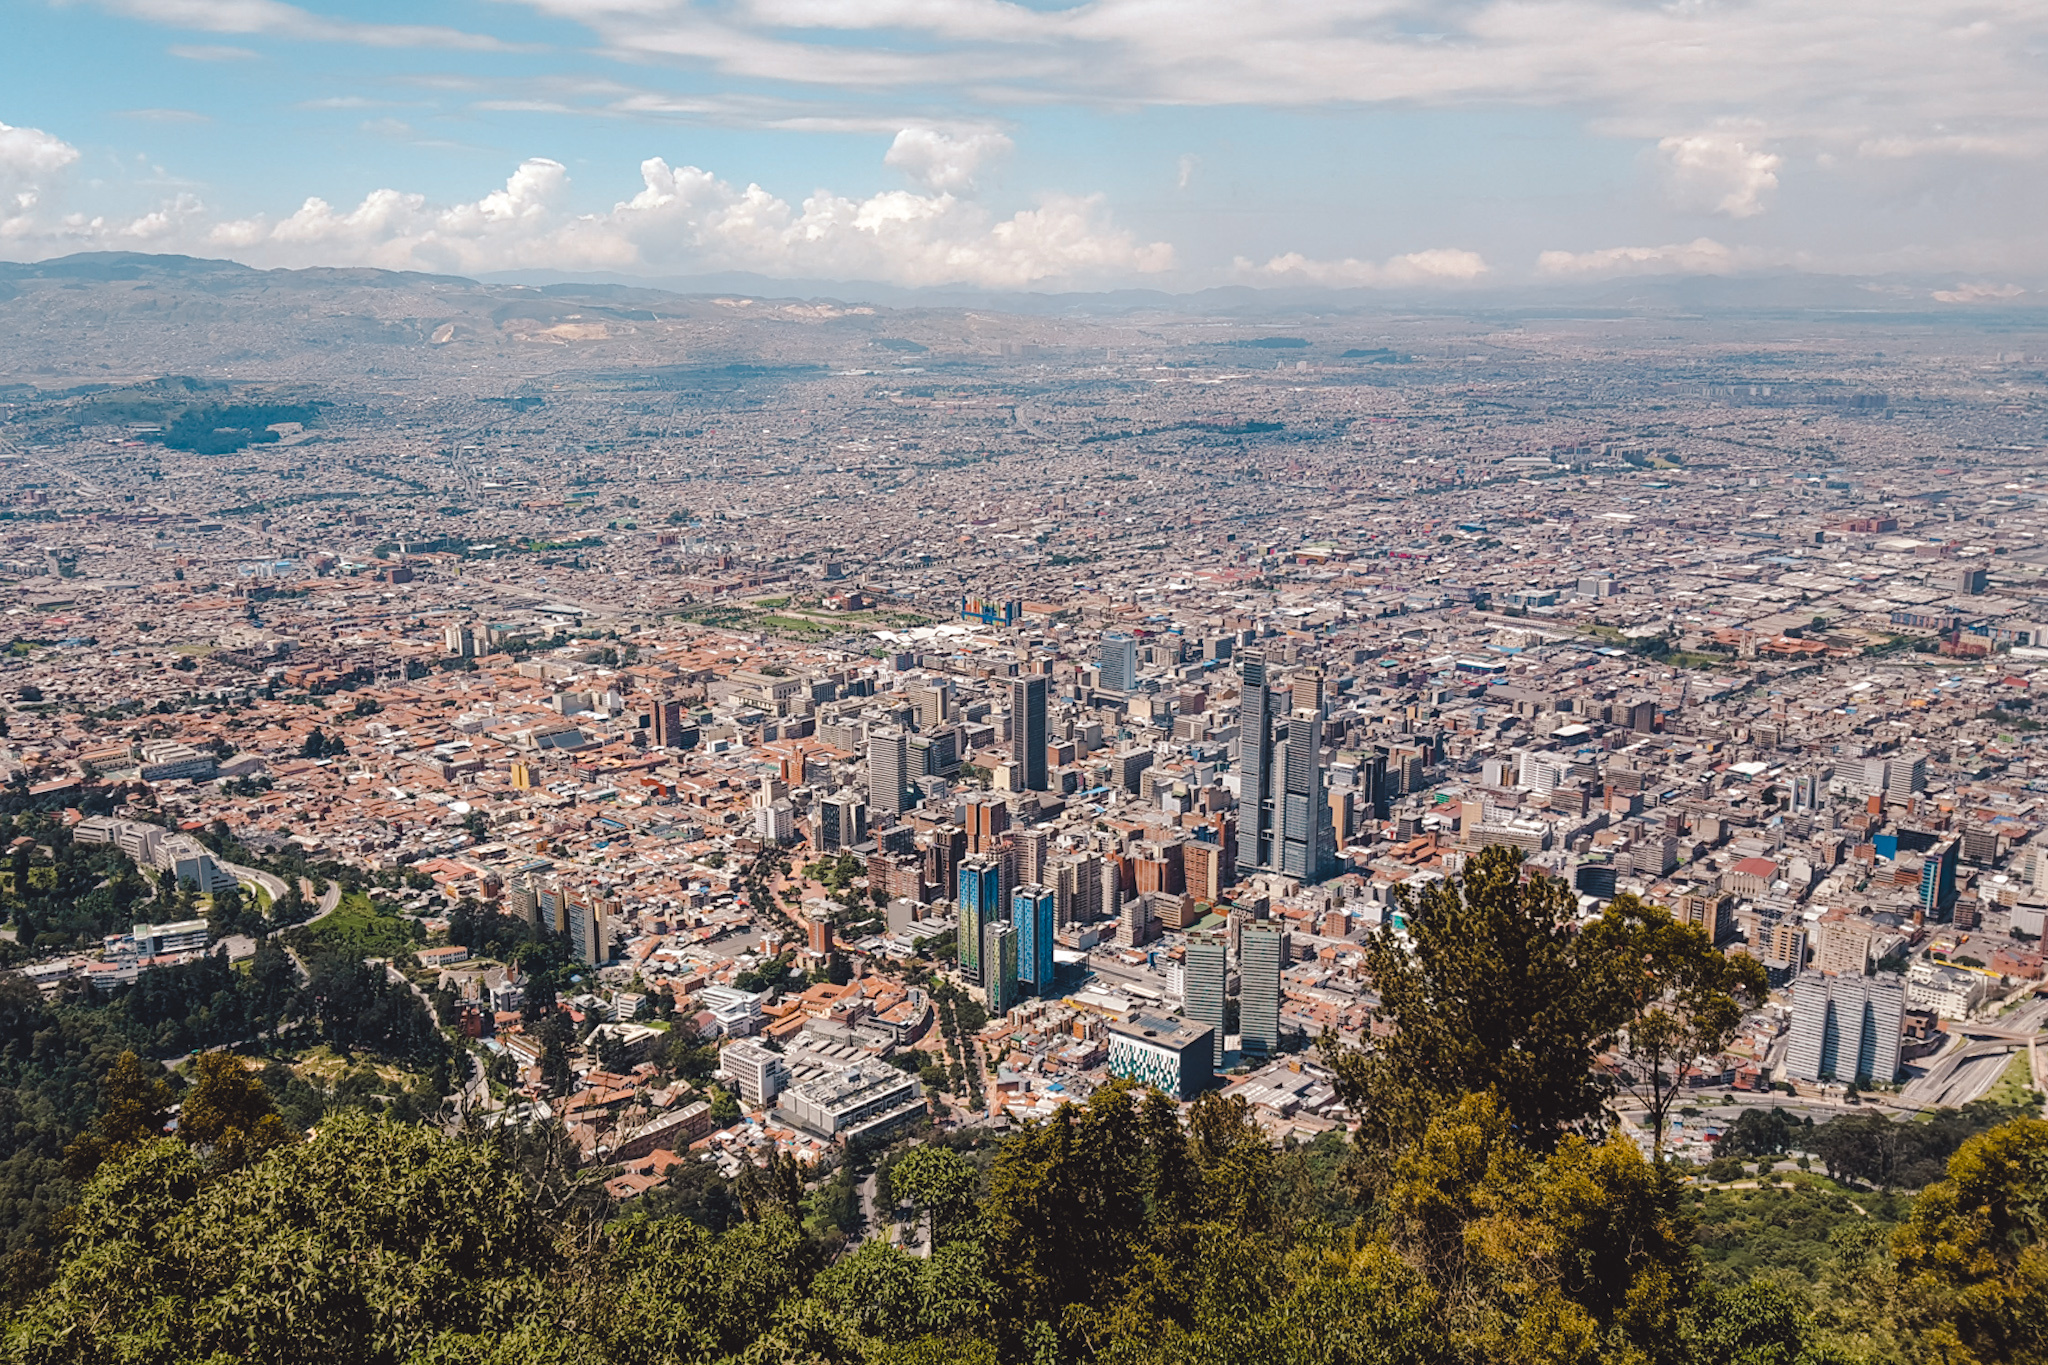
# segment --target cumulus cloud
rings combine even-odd
[[[1752,145],[1741,136],[1712,132],[1663,138],[1657,146],[1676,197],[1688,207],[1707,209],[1737,218],[1753,217],[1766,211],[1762,196],[1778,187],[1777,173],[1782,157]]]
[[[2027,292],[2023,287],[2008,283],[1996,285],[1976,282],[1962,283],[1952,290],[1933,291],[1931,297],[1938,301],[1952,303],[1980,303],[2005,301],[2021,296]]]
[[[1283,284],[1309,284],[1330,287],[1377,287],[1438,284],[1449,285],[1472,283],[1490,270],[1480,254],[1456,248],[1436,248],[1392,257],[1382,263],[1355,259],[1315,260],[1294,252],[1276,256],[1259,266],[1241,257],[1234,263],[1238,276]]]
[[[39,179],[63,169],[78,160],[80,154],[76,148],[41,129],[21,127],[0,123],[0,175],[25,180]]]
[[[900,170],[920,185],[937,192],[972,192],[977,172],[985,165],[1008,155],[1014,144],[1002,133],[983,131],[956,134],[925,127],[909,127],[899,131],[884,158],[885,163]]]
[[[1544,251],[1538,258],[1537,271],[1542,276],[1572,278],[1638,274],[1728,274],[1737,268],[1736,253],[1713,239],[1702,237],[1687,244],[1617,247],[1575,253],[1559,250]]]
[[[821,189],[794,205],[756,185],[737,186],[703,169],[652,158],[642,163],[640,191],[603,213],[575,213],[568,207],[569,177],[561,162],[536,157],[523,162],[502,188],[471,202],[438,205],[419,194],[380,188],[348,208],[315,196],[282,218],[259,217],[216,223],[204,232],[205,248],[268,265],[351,264],[442,272],[475,272],[515,268],[708,271],[745,270],[769,275],[881,280],[906,285],[966,284],[1002,288],[1160,272],[1174,265],[1171,245],[1140,242],[1110,221],[1099,196],[1046,196],[1034,207],[1003,217],[953,194],[889,191],[858,200]]]
[[[11,240],[28,236],[35,231],[34,211],[42,201],[48,184],[80,157],[77,148],[42,130],[0,123],[0,239]]]

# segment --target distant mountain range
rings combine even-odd
[[[1992,283],[1947,276],[1850,276],[1795,272],[1745,275],[1651,275],[1553,284],[1443,288],[1329,288],[1226,286],[1179,293],[1150,289],[1053,292],[987,290],[965,286],[908,287],[873,281],[779,279],[748,272],[646,277],[609,272],[509,271],[463,277],[345,267],[263,271],[231,261],[136,253],[83,253],[34,263],[0,263],[0,284],[30,280],[117,282],[153,278],[241,283],[259,276],[270,287],[524,286],[558,293],[569,287],[595,298],[610,290],[691,296],[734,295],[765,300],[821,301],[909,309],[980,308],[1030,314],[1108,314],[1147,311],[1219,315],[1343,310],[1454,313],[1514,311],[1602,314],[1724,311],[1904,313],[1957,317],[2048,309],[2048,288],[2000,296]]]
[[[565,373],[743,366],[828,366],[892,371],[925,366],[982,366],[1094,347],[1149,349],[1298,337],[1303,359],[1322,365],[1369,356],[1356,345],[1401,347],[1403,331],[1429,332],[1447,318],[1478,333],[1548,320],[1638,319],[1719,330],[1834,325],[1956,327],[1993,333],[2041,326],[2048,290],[2001,295],[1991,287],[1950,280],[1864,279],[1808,274],[1742,277],[1654,277],[1541,287],[1426,291],[1216,288],[1181,294],[1150,290],[1050,293],[933,289],[732,274],[652,279],[536,272],[475,278],[359,268],[260,270],[233,262],[169,255],[90,253],[31,263],[0,263],[0,398],[174,374],[239,385],[392,384],[452,378],[516,387]],[[1146,326],[1148,318],[1177,327],[1171,342]]]

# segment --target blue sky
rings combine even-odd
[[[2034,287],[2044,273],[2047,8],[2008,0],[1455,0],[1093,0],[1072,4],[969,0],[487,0],[291,4],[274,0],[0,0],[0,258],[37,258],[88,249],[177,250],[268,265],[361,264],[468,272],[539,268],[664,275],[740,269],[781,276],[1036,288],[1239,283],[1449,290],[1634,274],[1810,270],[1945,277],[1944,291],[1989,300]]]

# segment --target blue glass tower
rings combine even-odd
[[[1012,920],[1017,932],[1018,974],[1020,985],[1041,996],[1052,994],[1057,983],[1053,953],[1056,895],[1052,888],[1041,885],[1026,885],[1017,889],[1012,898]]]
[[[1002,865],[999,859],[983,854],[962,861],[959,870],[959,915],[956,940],[960,969],[975,982],[982,981],[982,948],[985,926],[1008,919],[1001,901]]]

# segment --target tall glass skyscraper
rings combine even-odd
[[[977,981],[985,980],[982,953],[985,927],[1008,919],[1002,901],[1002,864],[999,857],[980,855],[966,859],[960,866],[958,896],[959,912],[956,942],[960,968],[964,974]]]
[[[1239,868],[1271,869],[1276,866],[1271,778],[1275,700],[1269,687],[1263,651],[1247,650],[1241,656],[1242,691],[1239,713],[1239,845],[1236,862]]]
[[[1053,889],[1040,883],[1019,886],[1013,895],[1011,920],[1017,931],[1018,980],[1021,987],[1043,997],[1052,994],[1056,987],[1056,969],[1053,953],[1057,898]]]
[[[1304,708],[1293,711],[1283,724],[1273,782],[1278,829],[1273,843],[1279,872],[1309,884],[1329,878],[1336,862],[1334,830],[1321,761],[1321,713]]]
[[[1043,674],[1029,674],[1013,678],[1010,683],[1010,717],[1013,758],[1026,791],[1047,790],[1047,703],[1049,679]]]

